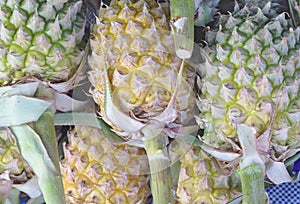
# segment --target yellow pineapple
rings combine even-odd
[[[65,157],[61,162],[61,168],[67,203],[74,204],[90,203],[105,204],[116,204],[114,203],[124,204],[147,203],[148,196],[150,195],[149,180],[148,174],[149,172],[147,158],[143,149],[135,147],[131,147],[126,145],[112,145],[103,133],[102,130],[85,126],[76,126],[74,130],[69,131],[68,136],[69,143],[64,146],[64,153]]]

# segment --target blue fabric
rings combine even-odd
[[[270,200],[270,204],[300,204],[300,181],[293,183],[283,183],[279,185],[274,186],[266,189],[266,191],[268,194]]]
[[[298,173],[300,172],[300,159],[298,159],[295,163],[294,165],[293,172]],[[300,152],[298,153],[299,155],[300,153]]]
[[[298,178],[298,182],[290,183],[285,183],[275,186],[266,189],[267,194],[268,193],[270,201],[270,204],[300,204],[300,181]],[[292,173],[297,174],[300,176],[300,159],[298,159],[295,163],[293,168]]]

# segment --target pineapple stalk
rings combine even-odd
[[[242,184],[243,200],[243,204],[265,204],[266,202],[266,195],[264,191],[264,170],[261,166],[261,165],[254,163],[251,164],[245,167],[240,171],[240,175]]]
[[[172,29],[174,33],[175,39],[175,45],[176,53],[179,58],[186,59],[191,57],[193,51],[194,39],[194,17],[195,5],[193,0],[184,0],[186,1],[178,0],[171,0],[170,3],[171,19]]]
[[[148,157],[151,174],[151,190],[153,197],[153,204],[165,204],[174,203],[173,195],[171,191],[172,187],[172,182],[170,165],[170,161],[165,144],[165,136],[160,134],[156,137],[144,140],[145,149]]]
[[[238,126],[237,132],[241,146],[243,150],[243,156],[241,162],[240,160],[240,165],[241,169],[240,174],[242,184],[243,200],[243,204],[266,204],[266,197],[264,185],[265,166],[257,151],[256,144],[256,133],[254,129],[249,127],[243,124]]]

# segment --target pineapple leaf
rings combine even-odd
[[[190,135],[183,135],[175,133],[173,134],[176,135],[175,139],[180,139],[184,141],[189,144],[200,147],[207,153],[213,156],[217,159],[224,161],[232,161],[239,158],[241,155],[236,153],[230,152],[224,152],[214,148],[206,144],[198,139],[194,136]]]
[[[79,112],[71,112],[69,113],[56,113],[54,117],[55,119],[55,124],[56,126],[71,125],[89,126],[91,127],[102,128],[100,127],[98,119],[95,113]]]
[[[278,184],[285,182],[291,182],[293,181],[291,177],[284,164],[285,163],[280,162],[276,162],[272,160],[269,160],[266,165],[267,166],[266,173],[268,177],[273,183]]]
[[[243,150],[243,156],[241,162],[241,169],[246,168],[246,167],[255,163],[261,166],[263,170],[264,168],[265,170],[265,166],[257,150],[256,143],[256,135],[255,137],[256,132],[255,129],[243,124],[237,126],[237,132],[239,140]]]
[[[296,154],[291,157],[284,162],[286,167],[290,167],[291,166],[299,159],[300,159],[300,153]]]
[[[36,198],[42,196],[41,190],[38,184],[38,179],[36,175],[35,175],[25,183],[19,184],[13,184],[13,188],[18,190],[18,191],[26,193],[30,198]]]
[[[34,96],[34,95],[40,84],[39,82],[32,82],[34,83],[19,84],[11,86],[8,86],[0,87],[0,95],[1,97],[8,96],[17,95],[30,96]]]
[[[55,100],[56,109],[63,112],[73,111],[77,111],[83,109],[89,103],[89,99],[83,101],[75,100],[75,99],[70,97],[66,94],[62,94],[54,91],[53,96]]]
[[[50,5],[56,5],[65,3],[69,0],[47,0],[47,3]]]
[[[11,190],[9,195],[4,204],[13,204],[20,203],[20,192],[26,193],[30,198],[26,203],[27,204],[39,204],[44,203],[44,200],[39,187],[38,185],[37,176],[35,176],[29,180],[25,183],[21,184],[13,184],[13,189]]]
[[[1,179],[0,177],[0,204],[4,204],[5,201],[8,197],[12,188],[12,184],[10,180],[5,179]]]
[[[242,196],[240,196],[236,198],[227,203],[228,204],[240,204],[242,200]]]
[[[42,142],[45,147],[50,158],[54,164],[58,172],[60,171],[59,168],[59,160],[57,143],[56,138],[56,134],[54,124],[54,119],[53,114],[50,110],[46,110],[33,125],[35,132],[39,135]]]
[[[7,199],[5,200],[4,204],[12,204],[19,203],[19,191],[15,189],[12,189],[10,192],[10,193]]]
[[[53,162],[49,156],[47,150],[39,136],[30,126],[26,125],[22,125],[18,126],[14,126],[10,127],[11,131],[13,132],[17,140],[20,151],[23,157],[28,163],[36,174],[38,178],[38,183],[42,191],[45,201],[50,204],[65,203],[65,199],[63,187],[60,172],[56,168]]]
[[[19,95],[12,95],[14,96],[2,97],[0,99],[1,108],[0,111],[0,126],[12,126],[19,125],[34,121],[37,121],[40,116],[41,116],[43,112],[51,106],[51,103],[46,101],[30,97],[23,96]]]
[[[198,26],[206,26],[206,24],[211,22],[213,19],[214,14],[216,14],[218,10],[218,8],[217,8],[220,1],[221,0],[212,0],[208,1],[204,0],[195,0],[195,25]]]
[[[145,149],[147,153],[151,175],[150,183],[151,185],[151,190],[153,197],[153,204],[173,204],[174,200],[173,195],[171,190],[173,185],[171,167],[170,159],[168,153],[166,146],[166,136],[162,133],[160,128],[155,129],[154,126],[146,126],[143,130],[144,135],[143,140],[145,145]]]
[[[300,12],[299,7],[300,6],[296,4],[298,3],[294,0],[288,0],[288,4],[290,13],[292,19],[293,25],[295,28],[300,25],[299,12]]]
[[[182,59],[186,59],[191,57],[193,51],[194,41],[194,17],[195,5],[193,0],[184,0],[186,1],[178,0],[171,0],[170,2],[171,20],[172,30],[174,34],[175,46],[177,56]]]
[[[109,125],[105,123],[102,119],[98,118],[95,113],[79,112],[74,112],[70,113],[56,113],[54,117],[55,119],[55,125],[57,126],[68,125],[72,125],[87,126],[94,127],[102,129],[106,137],[111,143],[116,144],[126,144],[132,146],[144,148],[144,143],[140,140],[134,140],[126,141],[121,137],[120,137],[112,131]]]

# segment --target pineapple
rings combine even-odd
[[[284,12],[275,16],[269,2],[263,9],[253,6],[247,6],[233,14],[221,15],[218,29],[211,29],[207,35],[207,45],[205,56],[205,62],[200,65],[198,70],[199,76],[197,80],[199,89],[198,106],[201,112],[197,120],[201,128],[204,128],[204,134],[201,138],[205,143],[223,152],[242,153],[243,157],[250,152],[259,154],[242,158],[241,163],[250,161],[261,166],[262,173],[267,175],[273,182],[279,183],[290,179],[282,163],[285,159],[295,154],[300,149],[300,109],[299,92],[300,76],[299,62],[300,28],[292,28],[290,20]],[[224,162],[224,167],[235,167],[236,161],[228,162]],[[246,165],[241,165],[241,176],[246,172]],[[245,129],[249,135],[247,139],[239,137],[245,133]],[[276,175],[277,170],[281,171],[280,176]],[[248,149],[246,146],[251,143],[252,147]],[[245,144],[246,139],[249,144]],[[253,142],[251,139],[254,135]]]
[[[145,125],[151,121],[157,121],[171,128],[175,128],[180,129],[182,123],[192,117],[187,113],[193,109],[194,105],[193,93],[187,82],[192,83],[193,74],[189,69],[183,73],[183,77],[179,78],[181,60],[175,56],[174,41],[171,34],[167,18],[162,7],[153,0],[147,1],[139,0],[137,1],[112,1],[111,5],[106,8],[101,8],[98,20],[93,29],[93,34],[91,38],[91,47],[92,53],[89,58],[89,63],[92,69],[89,75],[90,82],[93,86],[92,94],[95,101],[99,106],[101,115],[106,122],[111,125],[114,131],[125,139],[141,139],[141,130]],[[111,110],[108,106],[110,98],[116,108],[115,113],[107,112]],[[124,123],[124,119],[129,121]]]
[[[20,81],[23,82],[28,80],[37,79],[44,81],[57,82],[64,82],[71,78],[76,71],[84,54],[83,48],[85,43],[82,40],[84,35],[85,23],[82,7],[82,1],[74,0],[69,1],[45,0],[5,0],[0,2],[0,27],[1,31],[0,40],[0,45],[1,49],[0,56],[0,86],[9,85]]]
[[[181,204],[204,204],[224,204],[237,197],[241,195],[241,186],[239,178],[236,174],[226,175],[215,160],[207,155],[207,154],[198,147],[194,147],[186,152],[181,159],[181,168],[179,176],[177,191],[178,201]]]
[[[201,203],[210,204],[224,204],[241,195],[241,185],[239,177],[234,173],[230,175],[230,171],[221,168],[220,164],[212,157],[197,146],[191,146],[182,140],[177,138],[169,145],[169,149],[173,164],[175,165],[179,160],[180,164],[180,171],[178,175],[178,181],[175,187],[176,195],[178,204],[203,204]]]
[[[91,92],[95,101],[99,107],[99,113],[104,121],[110,125],[113,131],[126,141],[142,144],[147,153],[151,175],[151,189],[154,204],[173,203],[172,182],[170,171],[170,159],[166,149],[168,142],[168,136],[173,136],[171,131],[182,132],[184,126],[193,117],[191,113],[194,109],[194,94],[190,85],[193,81],[193,73],[189,67],[180,66],[182,61],[176,56],[174,46],[174,39],[170,31],[168,19],[162,6],[154,0],[140,0],[136,1],[114,0],[108,7],[103,4],[93,29],[91,40],[91,54],[88,60],[92,70],[89,74],[89,79],[93,87]]]
[[[4,0],[0,2],[0,28],[1,32],[0,37],[0,86],[10,86],[16,84],[39,80],[46,82],[54,83],[65,82],[72,78],[77,76],[76,72],[84,56],[84,48],[86,43],[83,40],[85,29],[85,22],[83,2],[79,0],[62,1],[58,0]],[[15,138],[8,129],[3,129],[0,134],[1,153],[0,170],[0,175],[3,176],[9,173],[9,178],[14,184],[19,183],[25,183],[33,174],[32,170],[22,157],[16,144]],[[41,129],[48,130],[46,134],[52,131],[55,127],[44,127]],[[71,84],[64,84],[60,90],[69,88]],[[56,142],[54,136],[52,141]],[[43,95],[42,98],[49,97]],[[57,185],[57,190],[61,187]]]
[[[3,173],[8,173],[13,184],[19,184],[25,182],[33,176],[33,173],[29,166],[23,158],[22,158],[18,149],[16,141],[14,137],[10,131],[6,129],[0,129],[0,175],[5,174]]]
[[[143,149],[124,145],[112,145],[100,129],[84,126],[75,126],[75,130],[69,131],[68,136],[69,143],[64,146],[64,153],[65,157],[61,162],[61,168],[67,203],[74,204],[88,203],[107,204],[109,203],[114,204],[116,203],[123,204],[147,203],[147,199],[150,193],[149,187],[148,166],[147,158]]]

